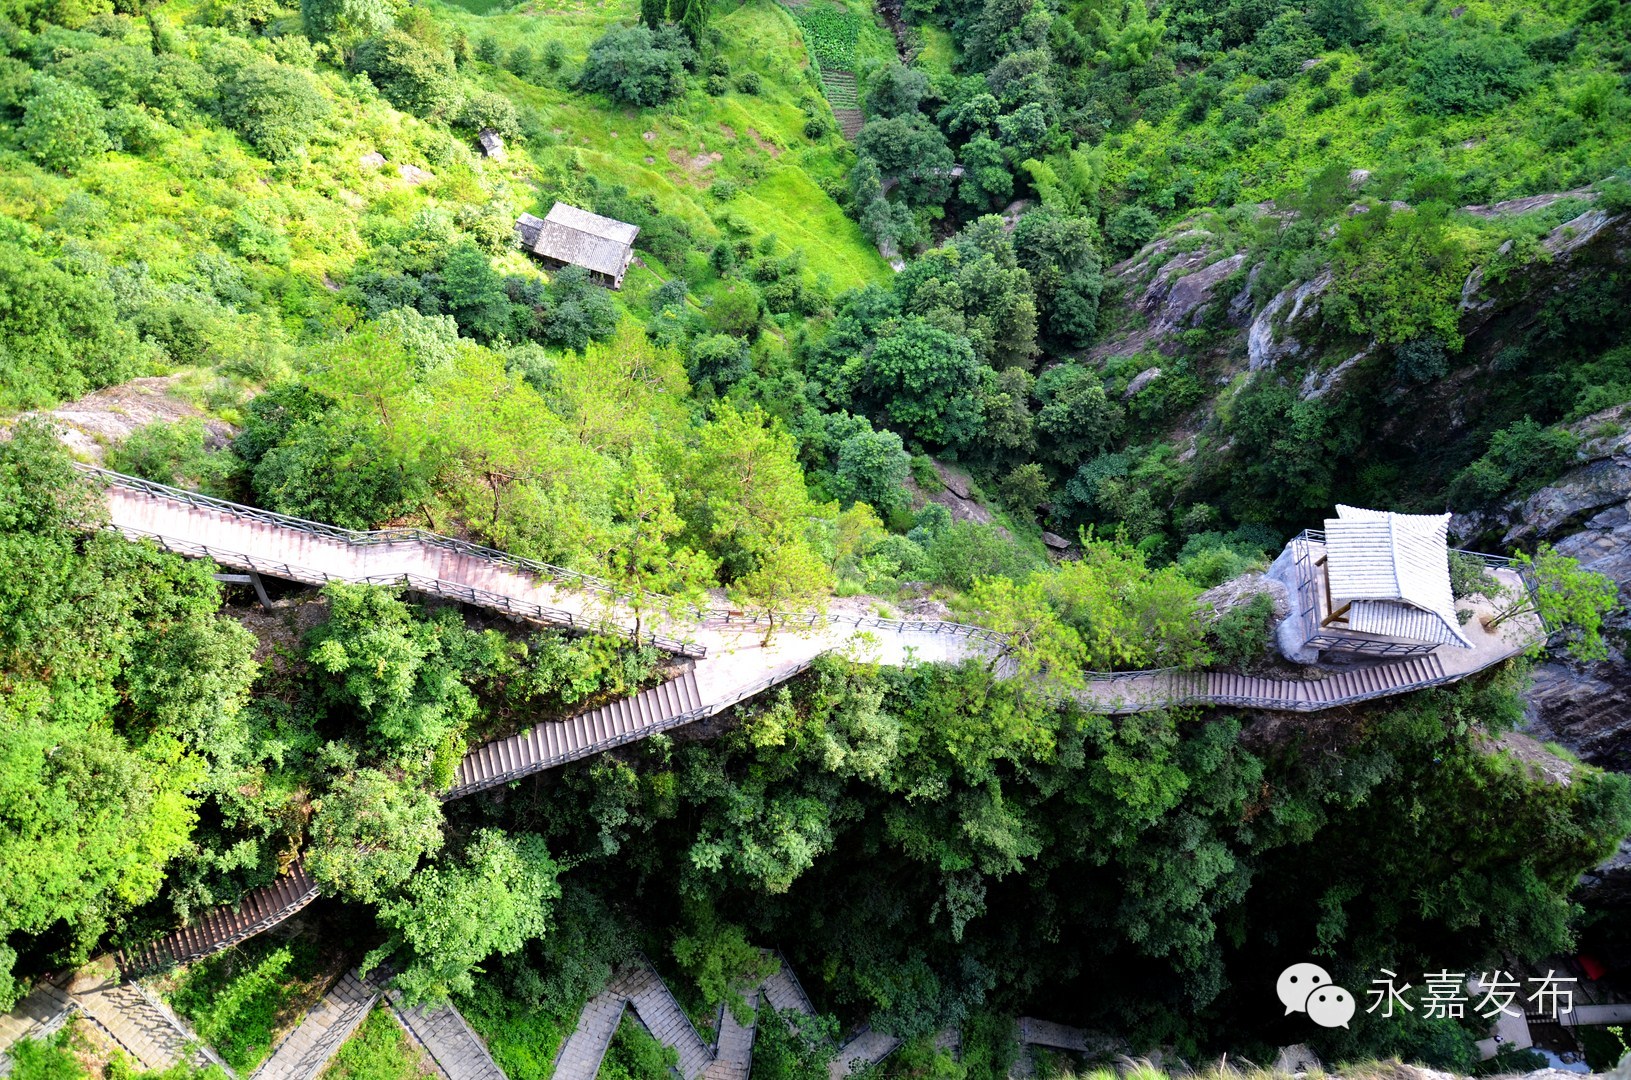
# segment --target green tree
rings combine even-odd
[[[669,0],[641,0],[640,15],[642,23],[653,32],[661,28],[669,13]]]
[[[844,365],[841,379],[890,423],[897,425],[926,442],[937,446],[973,444],[984,425],[980,397],[990,370],[978,363],[967,340],[934,326],[918,316],[903,320],[867,354],[854,358]]]
[[[458,90],[452,53],[445,47],[421,40],[400,30],[391,30],[380,36],[367,38],[357,46],[353,60],[356,69],[366,73],[385,98],[403,110],[422,116],[442,115],[454,104]]]
[[[472,242],[463,240],[449,251],[440,273],[441,280],[438,290],[444,298],[448,312],[458,323],[461,330],[484,344],[505,335],[512,325],[511,306],[502,279],[493,268],[489,256]]]
[[[761,644],[769,646],[779,618],[783,613],[825,610],[824,597],[832,588],[832,571],[809,544],[800,537],[781,542],[761,553],[756,566],[733,583],[732,596],[759,609],[766,615],[766,629]]]
[[[543,839],[533,834],[507,835],[498,829],[480,829],[458,857],[427,866],[407,881],[400,896],[381,903],[377,918],[390,937],[368,955],[363,964],[365,970],[394,954],[397,965],[394,981],[410,1003],[443,1001],[452,993],[469,994],[481,963],[493,955],[512,955],[530,940],[541,938],[549,927],[551,906],[562,895],[557,880],[561,868],[550,855]]]
[[[1087,345],[1096,334],[1100,296],[1105,286],[1092,223],[1083,217],[1068,217],[1043,208],[1025,214],[1014,229],[1013,245],[1018,265],[1027,270],[1036,294],[1036,303],[1045,328],[1051,336],[1077,347]]]
[[[856,145],[858,154],[872,159],[884,177],[897,179],[908,202],[915,206],[939,205],[944,203],[951,189],[950,171],[955,162],[942,132],[921,115],[909,117],[892,117],[869,120],[857,136]]]
[[[674,11],[676,19],[693,47],[700,47],[709,20],[711,0],[672,0],[678,9]]]
[[[364,903],[381,903],[411,878],[422,859],[441,849],[443,819],[440,800],[431,792],[403,783],[375,769],[359,769],[338,777],[324,797],[312,823],[305,866],[326,892]]]
[[[684,530],[685,522],[676,512],[674,492],[653,463],[638,452],[630,459],[613,492],[613,511],[618,525],[604,559],[609,577],[630,591],[618,602],[630,609],[634,615],[633,636],[638,641],[645,618],[654,612],[677,617],[685,608],[699,606],[704,600],[703,590],[713,579],[714,569],[708,557],[690,548],[675,546],[670,542]]]
[[[104,127],[105,112],[95,94],[82,86],[43,74],[36,74],[33,80],[30,94],[24,103],[23,119],[19,131],[23,147],[43,166],[61,172],[71,172],[86,161],[108,151],[112,146]]]
[[[890,431],[875,431],[864,418],[856,418],[855,430],[839,441],[834,462],[832,494],[847,506],[860,500],[885,514],[904,505],[906,498],[904,484],[910,470],[910,456],[906,453],[900,436]]]
[[[1487,625],[1493,630],[1518,617],[1537,616],[1549,632],[1567,635],[1567,652],[1579,661],[1598,661],[1608,658],[1608,648],[1602,637],[1603,618],[1619,608],[1618,587],[1611,577],[1581,568],[1578,560],[1557,552],[1550,544],[1542,544],[1533,556],[1522,552],[1513,557],[1513,566],[1531,579],[1532,588],[1518,588],[1505,597]],[[1535,641],[1531,650],[1537,654],[1544,650],[1544,638]]]
[[[476,700],[460,677],[469,657],[469,633],[453,611],[421,619],[388,588],[332,582],[323,589],[329,617],[308,635],[307,661],[333,678],[323,681],[322,696],[335,711],[360,718],[386,751],[385,759],[410,761],[459,734],[476,712]]]
[[[1333,282],[1326,302],[1330,316],[1354,333],[1369,335],[1382,344],[1400,344],[1432,336],[1450,352],[1458,352],[1462,345],[1459,323],[1460,292],[1469,270],[1469,254],[1464,245],[1444,228],[1443,213],[1429,208],[1396,210],[1384,204],[1342,220],[1333,245]]]
[[[394,22],[391,0],[301,0],[300,9],[303,25],[307,35],[316,41],[336,40],[344,45],[358,39],[384,33]]]
[[[218,105],[222,119],[254,147],[273,160],[283,160],[299,154],[330,111],[330,106],[308,74],[296,68],[269,61],[251,61],[224,83]]]
[[[663,48],[654,32],[645,26],[613,28],[591,45],[579,81],[580,89],[602,93],[617,100],[641,107],[657,106],[678,96],[684,91],[684,76],[687,54],[679,48]],[[701,4],[704,0],[690,0],[694,4]]]
[[[1061,564],[1056,573],[1045,578],[1045,593],[1064,622],[1077,630],[1087,649],[1087,665],[1097,670],[1197,665],[1209,659],[1204,640],[1206,626],[1196,604],[1200,590],[1173,565],[1152,570],[1141,551],[1123,542],[1098,540],[1084,535],[1082,558]]]
[[[792,438],[778,422],[769,419],[757,407],[744,411],[722,403],[698,433],[694,460],[687,470],[692,482],[678,497],[694,543],[720,560],[726,578],[736,578],[756,568],[767,553],[800,539],[813,509]]]
[[[928,78],[923,72],[896,62],[881,68],[872,77],[867,88],[866,103],[868,115],[884,117],[909,117],[917,112],[921,101],[928,96],[930,90]]]
[[[1323,36],[1328,46],[1334,48],[1359,45],[1370,37],[1375,16],[1374,5],[1368,0],[1314,0],[1309,9],[1309,22],[1312,29]]]
[[[508,96],[493,92],[482,92],[470,96],[465,102],[460,114],[460,122],[474,130],[492,129],[508,142],[518,141],[521,136],[520,118],[514,104]]]
[[[1035,414],[1034,425],[1045,453],[1063,464],[1089,459],[1102,452],[1120,437],[1124,424],[1124,413],[1120,405],[1109,400],[1097,375],[1083,365],[1063,364],[1049,369],[1037,379],[1035,394],[1044,404]]]
[[[252,671],[246,638],[216,615],[221,596],[208,561],[193,562],[94,528],[106,515],[99,491],[79,478],[50,424],[38,419],[23,419],[0,444],[0,560],[9,570],[0,581],[0,943],[0,999],[7,1007],[25,989],[13,979],[14,945],[36,935],[46,963],[72,965],[83,961],[114,920],[156,896],[171,860],[189,850],[207,767],[205,755],[230,750],[208,744],[212,735],[234,742],[231,720],[241,706]]]
[[[1088,654],[1077,631],[1062,620],[1049,602],[1044,582],[1039,576],[1034,576],[1021,585],[1008,578],[984,578],[975,582],[968,601],[979,613],[981,622],[1009,638],[992,658],[993,667],[1005,659],[1012,663],[1014,676],[1028,680],[1044,675],[1067,687],[1080,687],[1083,683],[1083,668]]]
[[[978,135],[964,146],[960,155],[965,172],[957,192],[959,198],[979,211],[989,211],[1006,205],[1013,192],[1013,175],[1009,168],[1007,155],[1000,144],[985,135]]]

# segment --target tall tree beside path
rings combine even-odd
[[[1515,618],[1527,615],[1537,615],[1552,633],[1564,633],[1567,638],[1566,651],[1577,661],[1599,661],[1607,658],[1608,650],[1601,633],[1605,617],[1619,608],[1616,582],[1604,575],[1581,568],[1577,559],[1562,554],[1544,543],[1533,556],[1521,552],[1513,558],[1513,566],[1531,578],[1534,588],[1513,590],[1500,600],[1501,605],[1493,615],[1486,617],[1486,625],[1493,631]],[[1537,653],[1545,646],[1543,641],[1536,643],[1533,651]]]
[[[673,546],[670,541],[684,530],[685,522],[676,512],[674,493],[656,466],[646,456],[636,453],[617,482],[613,495],[613,511],[618,520],[605,561],[608,575],[629,591],[620,601],[634,612],[633,637],[639,640],[645,617],[655,612],[671,616],[702,603],[706,586],[712,582],[715,570],[711,559],[690,547]]]

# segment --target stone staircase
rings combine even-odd
[[[397,991],[389,991],[386,996],[396,1018],[414,1042],[422,1048],[445,1080],[505,1080],[505,1075],[494,1062],[485,1044],[452,1005],[406,1007]]]
[[[0,1077],[9,1076],[13,1063],[6,1052],[18,1042],[27,1039],[43,1039],[57,1031],[72,1015],[78,1006],[64,991],[49,981],[43,981],[23,997],[10,1012],[0,1016]]]
[[[116,974],[93,973],[81,974],[69,987],[71,999],[95,1026],[117,1046],[125,1051],[143,1070],[163,1070],[184,1062],[201,1067],[212,1064],[224,1066],[183,1022],[136,983],[121,981]]]
[[[251,1080],[315,1080],[331,1058],[362,1022],[381,996],[382,986],[372,979],[365,979],[354,969],[342,977],[308,1013],[298,1026],[286,1036],[255,1072]]]

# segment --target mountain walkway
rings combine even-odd
[[[109,528],[181,554],[272,577],[317,585],[333,581],[397,586],[572,630],[632,636],[687,661],[679,675],[653,688],[564,720],[551,720],[469,751],[444,798],[462,797],[702,719],[794,678],[827,652],[885,665],[982,659],[1003,671],[1008,638],[987,628],[946,621],[885,619],[856,615],[693,609],[674,614],[663,597],[636,597],[602,579],[418,529],[349,530],[233,503],[82,464],[78,468],[105,491]],[[1530,643],[1527,626],[1506,635],[1484,631],[1475,621],[1465,628],[1476,649],[1445,649],[1404,660],[1309,673],[1307,678],[1276,678],[1211,671],[1166,670],[1090,674],[1073,696],[1086,710],[1112,715],[1189,705],[1314,712],[1447,684],[1520,653]],[[289,875],[120,960],[123,967],[138,971],[199,958],[287,919],[319,893],[298,863]]]

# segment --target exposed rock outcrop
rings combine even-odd
[[[1490,534],[1504,529],[1503,546],[1527,546],[1547,541],[1588,569],[1608,575],[1620,584],[1622,599],[1631,597],[1631,407],[1630,403],[1592,415],[1573,426],[1582,437],[1583,462],[1549,486],[1493,515],[1459,517],[1455,525],[1463,535]],[[1618,647],[1608,661],[1587,666],[1556,658],[1539,666],[1527,696],[1530,708],[1529,730],[1539,738],[1555,740],[1595,765],[1631,772],[1631,670],[1620,651],[1631,638],[1631,615],[1623,609],[1610,619],[1610,643]]]
[[[1196,228],[1148,245],[1133,257],[1112,267],[1109,274],[1123,284],[1131,308],[1145,320],[1139,328],[1127,334],[1117,335],[1091,350],[1091,359],[1134,353],[1149,347],[1166,348],[1180,332],[1200,325],[1219,285],[1245,267],[1246,254],[1237,253],[1219,257],[1215,244],[1204,242],[1199,247],[1167,256],[1173,247],[1196,238],[1210,239],[1210,234]],[[1152,271],[1152,264],[1162,257],[1166,260]]]

